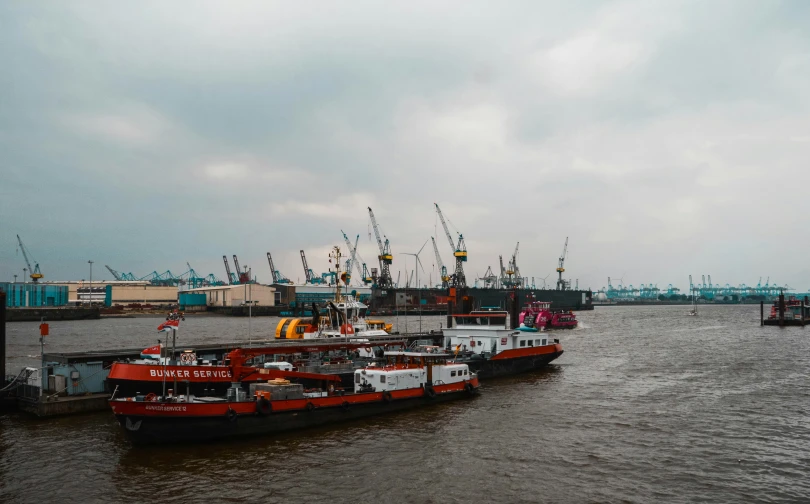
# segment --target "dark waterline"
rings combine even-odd
[[[687,317],[685,306],[662,307],[606,307],[578,314],[585,328],[559,333],[566,353],[545,371],[484,383],[481,397],[408,413],[286,435],[230,443],[164,448],[131,448],[111,414],[103,413],[41,421],[15,414],[0,417],[0,502],[162,502],[355,502],[386,498],[397,502],[807,502],[810,494],[810,344],[803,328],[760,328],[758,306],[702,306],[700,317]],[[61,351],[154,344],[158,318],[53,323],[48,350]],[[182,333],[185,343],[246,340],[247,320],[189,317]],[[39,362],[36,324],[9,324],[9,370]],[[273,332],[277,319],[256,318],[252,321],[254,337],[266,337]],[[424,329],[437,328],[444,316],[423,320]]]

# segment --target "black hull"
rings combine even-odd
[[[471,372],[477,372],[479,380],[519,374],[537,370],[546,366],[561,355],[563,351],[541,355],[504,359],[489,360],[479,359],[472,359],[458,362],[467,363]]]
[[[116,397],[126,397],[153,393],[159,395],[163,395],[163,381],[132,380],[122,379],[108,379],[107,384],[110,393],[118,388],[115,393]],[[225,396],[227,389],[231,387],[231,382],[192,382],[188,384],[191,394],[197,396]],[[346,373],[336,373],[341,379],[341,385],[348,390],[354,389],[354,372]],[[175,394],[185,395],[187,385],[182,380],[178,380],[176,390],[173,379],[166,381],[166,389],[174,389]],[[315,380],[300,379],[291,381],[302,384],[306,387],[322,387],[323,382]],[[265,382],[266,378],[252,382],[246,381],[241,385],[247,390],[250,383]]]
[[[380,402],[351,405],[346,408],[340,407],[317,408],[311,411],[272,412],[265,416],[258,413],[241,414],[230,419],[226,416],[212,417],[167,417],[115,415],[131,442],[138,444],[157,444],[211,441],[242,437],[266,435],[338,423],[432,405],[458,399],[471,397],[470,393],[462,391],[435,395],[435,398],[422,397],[418,398],[394,400],[388,403]]]

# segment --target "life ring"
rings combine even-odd
[[[390,403],[392,400],[392,394],[388,391],[384,391],[382,397],[384,402],[386,403]]]
[[[429,398],[435,398],[436,394],[436,393],[433,387],[431,386],[429,386],[425,388],[425,395]]]
[[[264,397],[260,397],[257,402],[257,411],[260,415],[265,416],[272,412],[272,405],[269,400]]]
[[[465,384],[464,389],[469,395],[473,395],[475,392],[474,388],[471,383],[469,383],[469,382]]]
[[[349,402],[345,401],[341,404],[341,410],[345,411],[349,411],[350,407],[350,406]]]
[[[227,418],[229,422],[235,422],[238,416],[237,412],[232,409],[228,408],[227,412],[226,413],[226,418]]]
[[[152,402],[157,400],[157,395],[154,393],[150,393],[146,395],[144,399],[147,402]]]

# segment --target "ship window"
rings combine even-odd
[[[380,383],[385,383],[386,381],[386,376],[384,375],[380,375]]]
[[[454,370],[452,371],[451,371],[450,375],[451,377],[455,377],[456,375],[456,371]]]
[[[533,347],[534,345],[534,340],[528,340],[528,345],[529,347]]]
[[[543,345],[546,345],[547,344],[547,340],[545,339],[543,339],[542,342]]]
[[[360,374],[355,374],[355,383],[357,383],[359,384],[361,379]]]
[[[477,345],[479,346],[482,346],[482,342],[480,341],[481,340],[477,341]]]
[[[520,343],[520,347],[525,347],[526,345],[526,340],[521,340]]]

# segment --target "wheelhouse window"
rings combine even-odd
[[[451,377],[455,377],[456,375],[456,371],[454,370],[452,371],[451,371],[450,375]]]

